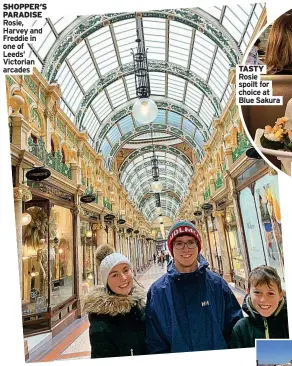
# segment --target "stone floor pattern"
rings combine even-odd
[[[88,333],[89,324],[86,316],[77,320],[63,331],[31,355],[27,362],[45,362],[57,360],[64,360],[83,359],[90,358],[90,345]],[[137,281],[144,286],[147,291],[152,283],[162,275],[166,270],[166,264],[163,269],[159,264],[154,264],[143,273],[136,276]],[[244,295],[238,291],[232,288],[232,289],[241,305]]]

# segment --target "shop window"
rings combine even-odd
[[[80,231],[82,250],[81,264],[83,281],[82,286],[82,290],[83,294],[90,292],[94,285],[97,284],[97,270],[95,262],[95,252],[96,232],[92,229],[92,225],[88,222],[84,221],[81,221],[80,226]]]
[[[235,179],[236,186],[238,186],[249,180],[252,176],[262,169],[267,165],[265,161],[263,159],[259,159],[261,160],[258,160],[249,168],[245,171],[239,176]]]
[[[73,223],[71,211],[69,209],[55,205],[51,210],[50,221],[50,258],[49,256],[51,272],[51,307],[54,308],[68,299],[74,294],[73,290],[74,286],[73,252]]]
[[[278,181],[277,176],[267,175],[256,181],[252,186],[247,187],[241,191],[239,196],[240,200],[240,208],[241,210],[251,269],[263,264],[266,264],[276,268],[278,273],[282,280],[284,288],[284,263],[282,243],[281,216],[279,204]]]

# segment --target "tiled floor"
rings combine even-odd
[[[31,355],[27,362],[43,362],[56,360],[83,359],[90,358],[90,346],[88,332],[88,322],[87,317],[77,320],[62,332]],[[163,269],[157,263],[136,276],[136,280],[145,287],[146,292],[151,285],[151,284],[163,274],[166,270],[166,264]],[[231,287],[241,305],[243,298],[243,294]]]

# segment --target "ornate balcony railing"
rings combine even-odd
[[[243,134],[239,133],[238,134],[237,140],[238,142],[238,146],[233,150],[232,154],[233,162],[235,162],[248,148],[252,146],[247,136],[243,136]]]
[[[106,209],[107,208],[112,211],[112,205],[109,200],[108,198],[103,197],[103,205]]]
[[[46,152],[45,143],[42,138],[41,136],[37,144],[33,142],[32,138],[28,138],[28,151],[38,158],[41,161],[48,167],[52,168],[66,177],[70,179],[72,179],[71,168],[62,162],[62,155],[60,151],[57,151],[54,155],[51,153]]]
[[[223,183],[223,176],[219,173],[217,173],[217,178],[215,182],[215,188],[216,190],[222,187]]]
[[[207,200],[211,195],[211,190],[210,185],[204,193],[204,200]]]

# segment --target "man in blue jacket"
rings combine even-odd
[[[169,265],[167,272],[152,285],[147,293],[146,324],[146,340],[148,348],[148,353],[155,354],[162,353],[196,351],[224,349],[228,348],[228,344],[234,324],[243,316],[239,303],[227,283],[218,275],[207,269],[208,264],[200,253],[201,247],[201,238],[196,228],[192,223],[185,221],[180,221],[170,228],[168,239],[168,248],[174,259]]]

